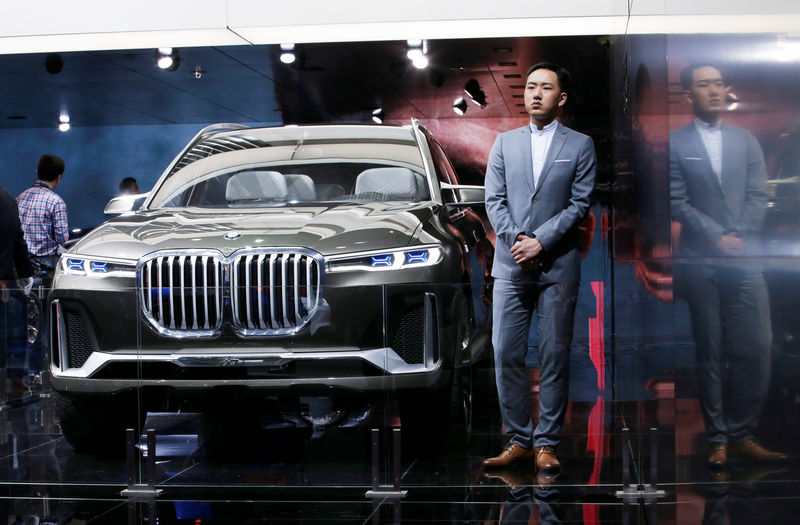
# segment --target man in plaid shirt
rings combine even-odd
[[[33,264],[43,269],[54,268],[59,255],[63,250],[63,246],[69,237],[66,205],[63,199],[53,191],[59,184],[66,165],[59,156],[45,154],[40,158],[37,169],[37,180],[32,187],[21,193],[17,199],[21,224]]]

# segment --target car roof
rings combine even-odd
[[[262,127],[244,128],[229,130],[215,131],[203,136],[202,141],[212,137],[231,136],[245,136],[252,135],[264,140],[311,140],[352,139],[414,141],[412,126],[339,124],[325,124],[323,125],[292,125],[272,127]]]

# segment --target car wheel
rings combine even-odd
[[[134,396],[127,395],[107,396],[72,396],[54,392],[56,403],[56,412],[60,423],[62,434],[77,453],[94,453],[102,455],[124,456],[126,452],[125,447],[125,430],[132,427],[140,435],[140,412]]]

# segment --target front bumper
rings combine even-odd
[[[381,391],[436,388],[448,381],[447,371],[457,359],[453,354],[451,317],[448,305],[450,286],[431,292],[428,287],[378,288],[359,296],[361,300],[372,297],[375,308],[364,307],[349,322],[340,319],[338,329],[335,315],[327,334],[323,331],[290,337],[246,340],[233,336],[201,341],[188,339],[166,340],[153,335],[141,317],[132,321],[139,327],[125,330],[117,324],[116,333],[138,334],[133,345],[119,345],[109,349],[105,343],[114,340],[107,329],[98,337],[94,312],[77,297],[54,294],[51,301],[51,363],[52,385],[58,392],[111,393],[143,387],[167,387],[177,390],[199,390],[220,387],[240,387],[283,391],[309,388],[360,391]]]

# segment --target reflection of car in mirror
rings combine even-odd
[[[238,389],[298,396],[305,392],[408,393],[457,392],[469,412],[470,381],[459,379],[488,347],[490,228],[482,212],[482,188],[460,186],[451,165],[433,136],[416,121],[406,127],[341,125],[248,129],[234,124],[204,128],[170,165],[136,212],[134,198],[108,206],[116,217],[88,234],[61,258],[50,299],[53,328],[51,351],[52,385],[59,395],[63,433],[76,448],[94,447],[103,438],[97,429],[118,430],[130,424],[132,392],[141,392],[144,408],[170,397],[189,398]]]

